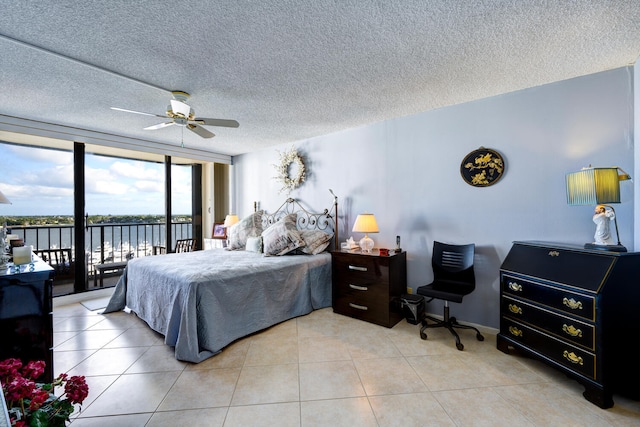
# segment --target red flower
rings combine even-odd
[[[46,365],[44,361],[29,362],[24,368],[21,361],[17,359],[8,359],[0,362],[0,383],[2,383],[2,391],[8,404],[12,427],[26,427],[30,426],[49,427],[60,427],[66,425],[75,409],[74,404],[80,404],[86,399],[89,390],[84,376],[74,376],[70,377],[64,372],[51,383],[37,384],[32,380],[41,376],[44,372]],[[64,386],[64,391],[60,396],[56,397],[53,390],[57,386]]]
[[[89,391],[84,376],[73,376],[68,379],[65,385],[65,392],[71,403],[76,403],[81,404],[87,396]]]
[[[44,373],[46,365],[44,361],[30,361],[22,370],[23,376],[27,378],[33,379],[37,379],[39,377]]]
[[[8,401],[17,401],[25,398],[29,398],[36,387],[36,383],[32,381],[19,376],[14,378],[6,385],[6,389],[5,396]]]
[[[40,408],[47,400],[50,396],[49,392],[45,390],[41,389],[36,389],[33,393],[31,397],[31,401],[29,407],[30,410],[34,411]]]
[[[22,367],[22,362],[18,359],[10,358],[0,362],[0,379],[4,382],[9,382],[5,379],[14,377],[18,374],[18,370]]]

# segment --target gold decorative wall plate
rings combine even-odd
[[[501,155],[494,150],[482,147],[469,153],[463,160],[460,167],[460,173],[465,182],[475,187],[485,187],[493,185],[501,178],[504,171],[505,164]]]

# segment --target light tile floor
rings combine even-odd
[[[124,312],[101,315],[77,303],[54,307],[54,371],[87,376],[90,393],[81,411],[72,422],[72,427],[97,426],[226,426],[349,426],[640,426],[640,403],[616,395],[614,408],[603,410],[582,398],[583,387],[562,374],[534,360],[496,350],[495,335],[487,334],[484,342],[478,342],[473,332],[461,331],[464,352],[456,350],[453,339],[446,330],[429,330],[429,340],[419,339],[419,327],[403,320],[391,330],[333,313],[329,307],[288,321],[234,343],[219,354],[199,364],[177,361],[163,339],[133,314]]]

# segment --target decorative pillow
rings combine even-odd
[[[244,249],[248,238],[251,237],[256,237],[260,236],[263,230],[262,227],[262,219],[263,211],[260,210],[244,218],[239,222],[228,228],[228,239],[229,241],[227,249],[230,250],[240,250]]]
[[[306,254],[318,254],[324,251],[329,245],[334,235],[327,233],[320,230],[302,230],[301,235],[305,243],[305,246],[299,248],[298,250]]]
[[[262,232],[263,245],[263,249],[265,256],[274,256],[283,255],[303,245],[304,241],[296,227],[297,214],[293,213],[285,216]]]
[[[262,237],[260,236],[258,237],[248,237],[247,240],[245,248],[246,251],[253,252],[262,253],[263,249],[263,244]]]

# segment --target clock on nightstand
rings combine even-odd
[[[387,256],[380,256],[379,251],[375,250],[371,254],[356,252],[356,253],[337,251],[332,252],[332,279],[333,283],[332,302],[334,312],[391,328],[404,317],[400,306],[398,302],[401,295],[406,293],[407,280],[406,267],[406,252],[394,253]]]

